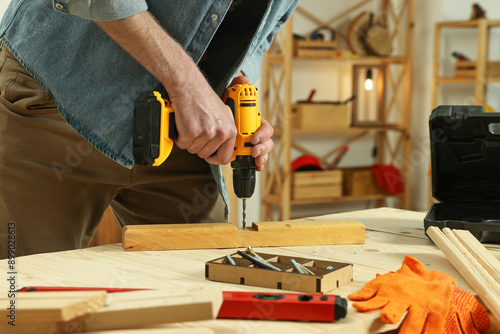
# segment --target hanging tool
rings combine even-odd
[[[456,51],[454,51],[453,53],[452,51],[452,56],[456,58],[459,61],[470,61],[470,59],[468,57],[461,53]]]
[[[226,105],[230,107],[234,117],[237,133],[234,150],[231,160],[231,166],[233,170],[233,185],[236,196],[243,200],[243,230],[246,226],[246,200],[254,194],[256,178],[255,172],[257,167],[251,153],[252,144],[249,139],[261,125],[261,116],[257,104],[257,89],[251,84],[236,84],[226,89],[223,99]],[[160,93],[155,91],[147,91],[141,93],[134,104],[133,154],[135,163],[139,165],[159,166],[167,159],[171,152],[178,133],[175,124],[175,114],[168,100],[162,97]]]

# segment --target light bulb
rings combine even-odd
[[[365,89],[368,91],[372,90],[373,86],[372,74],[372,70],[371,69],[367,69],[365,83]]]
[[[372,90],[373,86],[373,81],[374,80],[366,78],[368,79],[365,80],[365,89],[368,91]]]

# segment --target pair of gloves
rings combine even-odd
[[[490,328],[490,320],[486,311],[470,293],[455,286],[455,280],[450,276],[440,272],[427,270],[415,257],[406,255],[401,268],[395,272],[391,272],[382,275],[378,274],[376,278],[369,282],[359,291],[348,296],[349,300],[358,301],[353,303],[353,307],[360,311],[367,311],[382,309],[379,316],[383,322],[391,324],[397,323],[406,311],[409,311],[400,329],[400,333],[409,334],[462,334],[474,334],[483,332]]]

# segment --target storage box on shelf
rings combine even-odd
[[[308,40],[304,40],[294,39],[294,56],[301,58],[325,58],[334,57],[336,54],[337,41]]]
[[[373,195],[381,195],[385,193],[380,187],[377,183],[376,179],[372,171],[369,167],[358,167],[354,168],[348,168],[342,169],[343,177],[343,194],[346,196],[350,196],[357,197]]]
[[[472,78],[476,76],[477,62],[473,61],[457,61],[455,64],[455,69],[454,73],[455,77],[463,77]],[[494,62],[487,62],[486,67],[486,76],[500,76],[500,62],[496,61]]]
[[[301,171],[293,173],[292,186],[292,199],[314,199],[337,198],[342,196],[342,170],[332,170],[330,171]]]
[[[350,126],[350,121],[349,104],[345,103],[333,104],[335,103],[299,103],[292,106],[292,128],[303,130],[333,130],[348,129]]]

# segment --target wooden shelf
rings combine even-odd
[[[477,28],[483,20],[485,21],[487,26],[490,27],[500,27],[500,20],[476,19],[478,20],[460,21],[455,21],[441,22],[437,23],[438,28],[439,27],[450,27]]]
[[[382,126],[369,126],[363,127],[359,126],[342,129],[320,130],[313,130],[291,129],[291,133],[294,135],[299,135],[303,134],[308,135],[330,135],[350,133],[354,133],[366,131],[375,132],[382,132],[394,130],[395,131],[405,131],[409,129],[403,124],[389,124]],[[278,138],[283,134],[283,128],[280,126],[274,126],[274,136]]]
[[[399,194],[398,195],[382,194],[378,194],[376,195],[354,196],[331,197],[327,197],[319,199],[308,199],[292,200],[290,201],[291,205],[299,205],[322,204],[334,203],[347,202],[363,201],[376,200],[382,200],[388,197],[396,197],[400,198],[403,196]],[[279,205],[280,201],[280,196],[276,194],[272,194],[263,200],[268,204]]]
[[[294,56],[293,59],[295,61],[309,61],[313,60],[324,61],[347,62],[357,64],[355,63],[366,64],[385,64],[402,63],[406,61],[406,58],[402,56],[390,57],[361,57],[357,56],[349,57],[336,56],[330,57],[324,57],[320,58],[316,57],[300,57]]]
[[[476,78],[474,77],[439,77],[435,78],[436,83],[466,83],[475,84],[476,82]],[[489,83],[500,83],[500,77],[487,77],[486,76],[485,81]]]
[[[475,20],[461,21],[439,22],[435,24],[434,34],[433,67],[433,85],[431,85],[431,110],[435,108],[440,104],[456,104],[461,102],[458,99],[444,103],[437,100],[440,93],[440,84],[469,84],[474,85],[471,89],[471,95],[475,97],[473,104],[478,105],[486,105],[487,83],[500,83],[500,77],[489,75],[488,70],[489,63],[488,54],[490,39],[490,28],[496,27],[500,27],[500,20],[489,20],[485,18]],[[470,63],[474,65],[472,77],[443,77],[439,74],[443,64],[441,55],[442,41],[442,30],[445,28],[476,28],[476,37],[477,43],[475,48],[477,52],[477,56],[475,61]],[[428,180],[429,185],[428,200],[429,207],[434,201],[432,194],[432,181],[430,176]]]
[[[316,200],[307,199],[295,200],[291,200],[292,205],[296,205],[319,204],[325,204],[330,203],[349,202],[359,201],[376,200],[381,200],[385,199],[388,195],[381,194],[383,195],[377,195],[355,196],[345,196],[334,198],[335,197],[330,198],[314,199]]]

